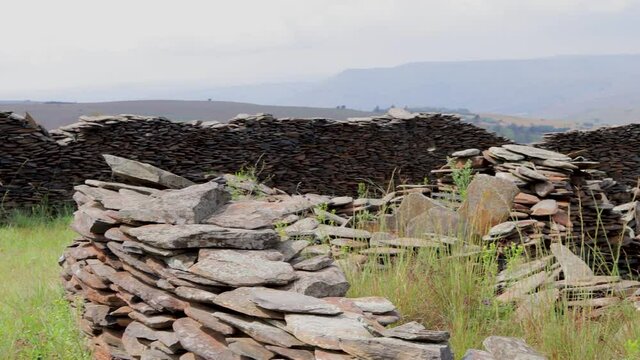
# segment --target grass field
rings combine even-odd
[[[452,333],[451,344],[458,360],[468,348],[481,348],[481,341],[488,335],[519,336],[551,359],[640,359],[640,315],[630,303],[617,306],[597,320],[589,319],[589,313],[571,311],[565,306],[540,306],[537,312],[525,318],[519,318],[512,307],[496,303],[493,299],[494,263],[487,257],[444,259],[433,252],[425,251],[411,258],[403,259],[384,270],[371,266],[360,272],[348,273],[352,288],[348,296],[364,296],[379,295],[387,297],[396,304],[404,316],[403,322],[417,320],[429,328],[448,330]],[[0,353],[2,359],[88,359],[83,338],[75,326],[75,314],[67,305],[59,282],[57,258],[75,235],[68,229],[69,217],[15,216],[8,225],[0,226]]]
[[[59,279],[59,268],[56,262],[63,250],[71,241],[74,235],[68,228],[70,217],[23,216],[18,214],[10,220],[10,225],[0,226],[0,359],[90,359],[84,345],[84,340],[75,324],[75,315],[63,298],[63,292]]]

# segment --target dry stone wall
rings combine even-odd
[[[181,360],[258,359],[326,360],[333,359],[432,359],[453,360],[447,332],[429,330],[415,321],[391,329],[384,326],[400,320],[400,315],[390,300],[380,297],[344,298],[350,284],[331,254],[319,254],[313,243],[320,238],[343,239],[355,235],[363,242],[369,237],[365,230],[316,223],[314,211],[321,202],[336,207],[354,205],[353,199],[331,198],[314,194],[288,195],[260,184],[239,182],[232,176],[221,177],[202,184],[192,184],[186,179],[149,165],[111,156],[104,157],[123,183],[90,180],[76,187],[74,198],[78,206],[71,226],[80,236],[64,253],[60,260],[67,298],[73,306],[82,305],[81,329],[87,335],[94,359],[177,359]],[[277,232],[277,224],[289,225]]]
[[[633,186],[637,185],[640,177],[640,124],[631,124],[623,126],[606,127],[590,131],[573,131],[561,133],[546,134],[544,140],[539,146],[548,149],[568,154],[572,153],[600,163],[598,169],[603,171],[616,180],[621,181],[628,185]]]
[[[164,118],[127,115],[91,117],[81,117],[79,122],[48,132],[31,120],[9,113],[0,113],[0,191],[4,208],[40,204],[46,197],[51,204],[70,200],[73,186],[87,179],[110,180],[111,172],[101,158],[100,154],[111,154],[142,161],[176,173],[196,182],[203,182],[205,174],[234,172],[242,167],[258,164],[263,174],[268,174],[267,183],[291,193],[314,192],[328,194],[355,194],[358,182],[366,181],[384,185],[394,174],[399,181],[420,182],[452,152],[465,148],[498,146],[510,141],[459,120],[454,115],[396,113],[392,115],[343,121],[323,119],[276,119],[269,115],[242,116],[225,123],[207,122],[175,123]]]

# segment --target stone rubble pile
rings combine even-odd
[[[364,178],[383,185],[394,174],[408,181],[422,181],[426,170],[436,168],[458,145],[487,147],[508,143],[508,140],[461,121],[454,115],[427,113],[409,113],[397,110],[386,115],[348,120],[275,118],[269,114],[241,115],[225,123],[195,121],[191,122],[173,122],[165,118],[133,115],[83,116],[77,122],[46,133],[36,125],[14,114],[0,113],[0,184],[0,192],[3,196],[5,208],[41,205],[44,198],[51,204],[70,204],[74,185],[81,185],[85,179],[111,181],[111,171],[101,159],[102,154],[111,154],[148,163],[200,183],[210,174],[235,173],[243,167],[257,167],[268,178],[269,184],[291,193],[355,194],[358,183]],[[454,136],[457,143],[450,142]]]
[[[399,314],[392,302],[380,297],[344,298],[349,286],[343,272],[330,255],[310,243],[322,237],[342,246],[350,241],[366,241],[370,233],[348,227],[354,219],[340,216],[356,209],[377,209],[383,202],[326,197],[312,194],[290,195],[236,176],[223,176],[202,184],[194,184],[188,179],[146,164],[106,154],[105,159],[120,182],[89,180],[75,187],[74,199],[78,205],[72,226],[80,236],[64,253],[60,260],[67,297],[73,305],[82,307],[81,329],[89,336],[94,358],[99,359],[390,359],[453,359],[446,332],[428,330],[414,321],[388,330],[385,326],[399,320]],[[320,204],[329,204],[325,211]]]
[[[617,264],[622,275],[632,272],[636,276],[640,265],[640,238],[630,222],[632,218],[622,216],[621,210],[637,207],[634,203],[615,207],[621,199],[628,200],[632,193],[629,188],[601,175],[598,171],[591,171],[600,164],[580,157],[572,158],[563,154],[528,146],[507,144],[500,147],[492,147],[484,151],[473,149],[452,153],[453,163],[433,172],[440,176],[438,184],[440,189],[450,189],[454,187],[451,175],[455,168],[461,169],[469,163],[473,172],[491,175],[496,178],[504,179],[517,186],[518,192],[513,201],[513,207],[508,220],[491,227],[482,239],[486,242],[513,243],[524,245],[530,254],[535,254],[537,248],[549,249],[549,245],[553,242],[577,244],[598,254],[598,258],[585,258],[590,263],[599,261],[599,266]]]

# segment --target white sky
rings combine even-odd
[[[199,84],[213,87],[225,85],[302,80],[336,73],[346,68],[389,66],[418,61],[519,58],[572,54],[640,53],[640,0],[287,0],[125,0],[98,1],[94,0],[0,0],[0,99],[26,99],[33,95],[65,90],[115,86],[125,84]]]

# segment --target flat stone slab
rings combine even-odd
[[[129,228],[125,229],[125,233],[134,237],[140,241],[155,247],[166,249],[202,248],[217,247],[240,249],[263,249],[272,247],[280,242],[280,236],[273,230],[252,230],[223,228],[215,225],[195,224],[176,225],[158,224]]]
[[[249,296],[249,300],[261,308],[286,313],[298,313],[324,315],[337,315],[342,313],[342,310],[338,307],[323,300],[310,296],[294,292],[263,288],[251,288]]]
[[[543,284],[546,279],[548,274],[544,271],[540,272],[520,280],[506,289],[506,291],[497,297],[497,300],[501,302],[507,302],[514,301],[520,299],[530,292],[534,290]]]
[[[179,189],[194,185],[192,181],[180,176],[156,167],[152,165],[108,154],[102,154],[103,157],[114,174],[127,180],[138,184],[164,188]]]
[[[183,318],[176,320],[173,324],[173,328],[183,348],[193,353],[206,359],[234,360],[238,360],[238,356],[229,350],[223,336],[213,331],[208,331],[204,328],[196,321],[189,318]]]
[[[345,296],[350,286],[342,270],[336,264],[316,272],[300,271],[295,272],[299,278],[282,289],[300,293],[306,295],[319,298],[328,297],[336,297]]]
[[[229,203],[225,205],[206,219],[204,223],[217,225],[223,227],[250,229],[269,228],[273,227],[274,223],[288,215],[300,213],[312,208],[321,203],[324,198],[306,196],[302,195],[279,195],[269,197],[268,200],[254,199],[240,200]]]
[[[254,340],[250,338],[226,338],[229,343],[228,346],[230,350],[239,355],[250,359],[261,360],[268,360],[274,357],[276,354],[268,350],[262,345]]]
[[[418,343],[392,338],[358,338],[353,336],[339,341],[340,348],[347,353],[361,359],[410,359],[433,360],[454,360],[453,353],[447,344],[430,344]]]
[[[323,316],[303,314],[286,314],[285,319],[287,327],[293,334],[297,338],[310,345],[332,350],[340,350],[340,339],[357,338],[370,338],[374,336],[366,329],[363,323],[356,318],[343,315],[331,316]]]
[[[333,258],[328,255],[321,255],[306,259],[298,262],[292,262],[293,267],[297,270],[312,271],[317,271],[325,268],[333,264],[334,262]]]
[[[190,304],[184,311],[187,316],[199,322],[205,327],[220,333],[224,335],[232,335],[236,332],[234,328],[221,321],[216,317],[212,314],[216,311],[215,310],[205,306]]]
[[[163,290],[158,289],[140,281],[127,272],[116,272],[109,276],[109,279],[115,284],[121,287],[128,292],[137,296],[156,310],[182,311],[187,305],[187,303],[177,298],[172,294]]]
[[[375,314],[381,314],[390,312],[396,310],[395,306],[392,302],[385,298],[376,296],[370,296],[372,297],[349,298],[349,300],[364,312],[369,312]]]
[[[535,158],[546,160],[567,161],[571,161],[571,158],[563,154],[539,148],[529,146],[512,144],[506,144],[501,146],[512,152],[524,155]]]
[[[386,337],[398,338],[411,341],[439,343],[448,341],[450,337],[449,333],[445,331],[434,331],[428,330],[421,324],[414,321],[383,331],[382,335]]]
[[[582,280],[593,278],[595,274],[591,269],[584,261],[574,254],[566,247],[559,243],[551,243],[550,248],[551,252],[556,258],[561,267],[566,282]]]
[[[328,237],[346,238],[357,239],[368,239],[372,236],[368,231],[355,229],[351,228],[342,227],[320,224],[315,230],[316,236],[321,239]]]
[[[266,288],[252,287],[242,287],[230,291],[224,292],[216,296],[214,303],[225,308],[247,315],[260,318],[282,319],[285,317],[279,312],[271,311],[267,308],[257,306],[253,299],[256,292]],[[289,294],[300,295],[294,293]]]
[[[279,355],[283,356],[288,359],[303,360],[316,360],[313,352],[312,351],[296,349],[292,349],[274,346],[272,345],[266,345],[265,348]]]
[[[202,222],[224,204],[230,200],[230,195],[218,184],[214,182],[210,182],[202,184],[194,185],[178,190],[166,190],[159,193],[148,196],[146,200],[133,203],[121,209],[117,213],[119,218],[124,222],[133,222],[131,221],[174,224],[197,224]]]
[[[201,249],[199,252],[199,259],[194,265],[190,267],[189,272],[235,287],[269,285],[284,285],[290,283],[298,277],[290,264],[282,261],[274,261],[266,258],[264,252],[257,250]]]
[[[497,360],[506,359],[541,360],[546,360],[547,358],[533,349],[523,340],[518,338],[495,336],[490,336],[483,341],[483,345],[487,351],[491,353]]]
[[[547,199],[541,201],[533,206],[531,209],[531,215],[536,216],[550,216],[555,214],[558,212],[559,208],[556,200],[551,199]]]
[[[490,147],[489,150],[490,154],[497,158],[498,158],[509,161],[517,161],[524,160],[524,156],[520,154],[510,151],[505,148],[501,147]]]
[[[222,321],[238,329],[251,337],[255,340],[264,343],[288,348],[296,346],[304,346],[305,344],[288,333],[274,326],[265,323],[257,319],[245,316],[228,314],[220,312],[212,314]]]

